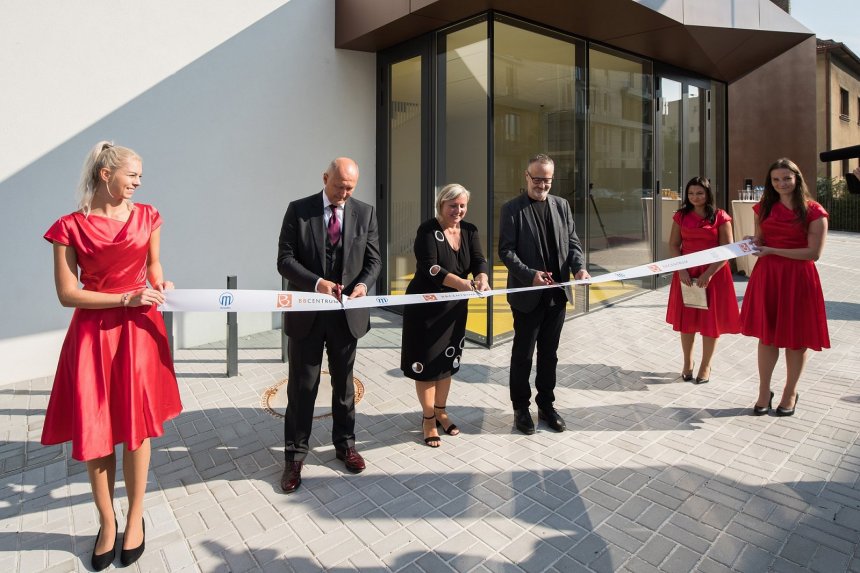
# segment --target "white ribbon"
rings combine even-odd
[[[728,260],[752,254],[755,250],[750,239],[643,265],[590,278],[546,285],[494,290],[480,292],[474,291],[372,296],[367,296],[350,299],[344,297],[342,302],[330,295],[301,291],[189,289],[176,289],[165,291],[166,300],[159,310],[177,312],[272,312],[317,311],[381,307],[479,298],[531,290],[629,280]]]

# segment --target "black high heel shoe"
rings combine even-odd
[[[689,382],[693,380],[693,370],[695,367],[695,363],[693,363],[689,372],[690,373],[685,373],[682,371],[681,375],[681,379],[686,382]]]
[[[793,416],[795,413],[796,407],[799,400],[799,393],[795,393],[795,399],[793,407],[789,409],[787,408],[777,407],[776,412],[776,416],[781,417],[786,417]]]
[[[438,436],[425,436],[424,439],[425,444],[430,447],[439,447],[441,444],[441,438]],[[435,420],[435,415],[428,416],[424,417],[422,414],[422,418],[425,420]],[[423,431],[423,422],[422,424],[422,433]],[[435,423],[438,424],[438,421]]]
[[[460,432],[458,428],[455,424],[451,423],[446,429],[437,418],[436,423],[437,427],[441,428],[447,434],[451,436],[457,436]],[[434,416],[435,414],[435,410],[440,410],[444,412],[446,409],[446,407],[441,407],[434,405]]]
[[[769,412],[772,407],[772,402],[774,394],[771,390],[770,394],[770,398],[767,406],[760,407],[754,404],[753,413],[754,416],[760,416],[765,415]]]
[[[709,383],[710,374],[711,372],[709,367],[708,373],[708,377],[706,378],[697,376],[695,379],[694,384],[698,385],[703,384]]]
[[[115,535],[114,544],[111,549],[107,552],[100,554],[95,553],[101,534],[101,527],[100,527],[93,550],[91,558],[91,564],[95,572],[96,571],[102,571],[112,564],[114,560],[116,552],[116,532]],[[116,518],[115,521],[115,532],[118,528]]]
[[[142,519],[143,539],[138,547],[130,549],[122,549],[120,555],[120,561],[123,566],[126,567],[132,564],[138,560],[144,552],[145,544],[145,523]]]

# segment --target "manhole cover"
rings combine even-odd
[[[261,407],[274,417],[283,418],[287,403],[287,389],[288,379],[284,379],[279,383],[264,390],[261,396]],[[328,371],[322,370],[314,412],[314,420],[331,416],[331,379]],[[363,383],[359,379],[353,378],[355,397],[355,403],[358,404],[363,398],[365,391]]]

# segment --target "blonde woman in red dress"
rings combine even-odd
[[[810,198],[807,186],[797,164],[783,157],[769,167],[762,200],[753,207],[755,227],[756,262],[743,300],[741,316],[743,334],[758,338],[758,366],[760,381],[759,394],[752,413],[758,416],[767,414],[772,407],[771,379],[781,349],[785,349],[786,381],[776,413],[777,417],[794,415],[798,400],[797,384],[805,364],[808,349],[819,351],[830,346],[822,287],[814,261],[818,260],[824,248],[828,226],[828,214],[821,205]]]
[[[675,331],[680,332],[684,363],[682,370],[682,379],[700,384],[710,382],[711,362],[720,334],[740,333],[739,311],[731,273],[725,261],[675,271],[671,284],[666,319]],[[715,201],[708,178],[696,177],[687,182],[681,207],[673,216],[673,224],[669,241],[669,253],[674,257],[733,243],[731,218],[724,210],[715,208]],[[681,283],[687,286],[706,289],[707,309],[692,308],[684,305]],[[702,336],[702,354],[697,375],[693,378],[693,351],[696,332]]]
[[[87,156],[78,190],[79,200],[78,210],[55,221],[44,237],[53,244],[55,284],[61,305],[75,309],[61,353],[43,426],[42,443],[47,445],[72,441],[72,457],[86,463],[100,525],[90,561],[96,572],[112,564],[116,551],[117,523],[114,505],[116,466],[115,445],[123,444],[123,472],[128,498],[128,511],[120,555],[122,565],[134,563],[144,551],[143,502],[150,459],[150,438],[163,435],[163,423],[181,413],[181,405],[164,323],[157,306],[173,283],[164,280],[159,254],[161,217],[155,207],[130,201],[141,181],[142,165],[140,157],[130,149],[100,141]]]

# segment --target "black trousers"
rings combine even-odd
[[[535,349],[537,347],[537,360],[535,386],[537,392],[535,402],[539,408],[551,407],[555,401],[554,390],[556,383],[557,351],[565,316],[565,305],[560,303],[550,305],[545,296],[534,310],[525,313],[512,308],[514,327],[514,336],[510,367],[510,393],[513,409],[529,408],[531,393],[529,381]]]
[[[339,451],[355,445],[355,409],[353,371],[357,341],[350,333],[343,310],[320,312],[306,337],[288,337],[288,383],[287,390],[288,402],[286,410],[284,427],[286,460],[303,461],[308,454],[313,418],[313,413],[319,385],[323,350],[325,346],[328,359],[332,388],[332,442]]]

